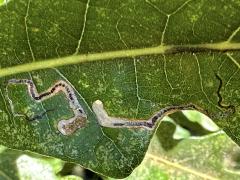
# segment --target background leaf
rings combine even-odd
[[[57,172],[61,170],[63,166],[63,162],[61,160],[42,156],[27,152],[23,152],[6,148],[6,147],[1,146],[0,161],[0,178],[4,180],[15,179],[35,179],[42,180],[47,178],[52,180],[57,178]]]
[[[240,115],[239,74],[239,52],[224,52],[233,49],[239,49],[239,2],[234,0],[226,2],[200,0],[148,1],[83,1],[63,1],[29,0],[13,1],[1,6],[0,27],[0,57],[2,70],[15,65],[40,61],[43,65],[45,60],[76,54],[88,54],[116,50],[127,50],[164,45],[176,45],[168,54],[118,58],[113,61],[100,61],[95,62],[42,70],[1,78],[0,125],[0,143],[12,148],[23,150],[28,150],[74,162],[105,175],[118,178],[127,176],[142,160],[147,149],[154,131],[122,129],[103,128],[98,125],[95,115],[91,110],[91,104],[99,98],[104,104],[109,114],[113,116],[144,119],[165,106],[194,103],[208,111],[209,116],[233,139],[239,144],[239,119]],[[72,116],[67,100],[60,94],[39,104],[31,100],[24,86],[18,85],[7,86],[6,81],[12,78],[24,78],[33,79],[39,92],[47,89],[56,81],[62,79],[68,81],[75,88],[78,98],[88,115],[88,126],[67,137],[62,135],[57,131],[56,126],[58,121]],[[16,116],[16,113],[32,116],[50,109],[54,109],[54,113],[48,113],[39,122],[30,123],[26,120],[26,116]],[[202,48],[193,46],[202,43],[216,43],[216,52],[210,51],[209,44],[205,44]]]
[[[161,146],[162,146],[157,137],[158,136],[154,136],[148,151],[142,164],[138,167],[135,170],[127,179],[175,179],[177,176],[177,179],[207,179],[211,180],[216,179],[227,179],[231,180],[238,179],[240,175],[239,172],[239,148],[224,132],[219,132],[214,134],[205,136],[197,139],[186,139],[180,142],[179,144],[169,151],[164,150]],[[160,134],[161,129],[158,129],[158,134]]]

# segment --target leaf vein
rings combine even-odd
[[[29,16],[29,12],[31,0],[28,0],[27,8],[25,18],[24,16],[24,20],[26,35],[28,45],[31,55],[33,61],[35,61],[35,58],[32,48],[29,36],[28,24],[27,21]]]
[[[84,11],[84,16],[83,25],[80,37],[78,41],[78,44],[75,52],[74,55],[78,54],[81,46],[82,41],[86,26],[87,17],[90,1],[91,0],[88,0],[86,4],[85,13]]]

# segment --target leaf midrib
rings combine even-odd
[[[91,62],[103,60],[110,60],[118,58],[142,56],[146,55],[169,54],[174,54],[186,52],[189,52],[193,53],[198,52],[204,52],[208,51],[221,52],[236,51],[240,50],[240,43],[232,43],[228,41],[223,41],[225,42],[213,43],[198,44],[190,45],[162,45],[155,47],[141,48],[137,49],[125,50],[112,51],[96,53],[89,54],[75,55],[60,58],[56,58],[45,60],[41,60],[34,62],[27,63],[10,67],[0,69],[0,77],[2,77],[20,73],[43,69],[58,67],[62,66],[75,64],[87,62]],[[239,64],[236,65],[240,68]]]

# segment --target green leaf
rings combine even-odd
[[[0,146],[1,150],[0,155],[0,179],[6,180],[13,179],[35,179],[36,177],[40,177],[40,179],[46,178],[51,179],[55,179],[57,178],[56,174],[60,171],[63,166],[63,162],[61,160],[47,157],[40,156],[32,153],[23,152],[6,148],[2,146]]]
[[[143,161],[139,167],[137,167],[129,177],[125,178],[126,180],[137,179],[141,178],[142,179],[171,179],[175,177],[179,179],[206,179],[210,180],[219,179],[239,179],[240,175],[239,166],[239,155],[240,149],[226,134],[222,132],[218,132],[213,134],[198,138],[193,139],[189,138],[182,141],[179,144],[169,151],[165,151],[157,136],[154,136],[150,145],[147,153]],[[160,129],[158,129],[158,134],[161,134]]]
[[[239,8],[240,4],[238,0],[223,2],[217,0],[209,1],[183,0],[165,1],[159,0],[117,1],[79,1],[13,0],[2,5],[0,9],[0,63],[1,90],[0,111],[0,143],[12,148],[32,151],[46,155],[60,158],[66,161],[76,162],[87,168],[107,176],[122,178],[129,175],[136,166],[142,161],[155,130],[100,127],[91,107],[93,102],[98,99],[102,101],[111,116],[141,119],[148,119],[155,112],[166,106],[179,105],[193,103],[204,109],[217,125],[221,127],[235,142],[240,143],[239,138],[240,99],[239,82],[240,65],[239,56],[240,43],[239,22],[240,13]],[[20,85],[7,85],[6,81],[13,78],[22,78],[33,79],[39,93],[51,87],[57,80],[65,80],[73,86],[78,99],[88,116],[86,127],[81,129],[69,136],[64,136],[57,131],[58,120],[71,118],[73,114],[68,102],[62,93],[37,104],[28,94],[26,86]],[[28,117],[40,117],[39,121],[29,122]]]

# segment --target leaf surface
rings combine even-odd
[[[150,145],[147,153],[143,161],[140,166],[136,168],[130,176],[124,179],[130,180],[133,179],[170,179],[176,177],[179,179],[206,179],[210,180],[221,179],[226,179],[233,180],[239,178],[239,161],[238,159],[240,150],[238,145],[233,142],[225,133],[221,132],[216,133],[202,137],[198,138],[194,138],[185,139],[178,143],[173,149],[169,150],[165,150],[163,147],[164,143],[160,143],[158,136],[162,133],[160,127],[156,134],[153,138]],[[165,122],[159,126],[161,127],[164,124],[169,124],[169,122]]]
[[[132,171],[142,160],[147,149],[154,131],[141,129],[127,129],[105,128],[100,126],[91,108],[92,103],[98,99],[103,102],[108,113],[112,116],[139,119],[147,119],[155,112],[166,106],[194,103],[208,112],[208,114],[235,142],[240,143],[239,138],[240,99],[239,82],[240,73],[239,46],[240,35],[239,31],[240,13],[239,8],[240,4],[238,0],[232,0],[228,2],[215,0],[211,1],[203,0],[145,1],[141,0],[135,1],[126,0],[122,1],[78,1],[14,0],[0,6],[0,41],[1,82],[0,119],[0,143],[12,148],[23,150],[28,150],[78,163],[85,167],[104,175],[121,178],[129,175]],[[67,100],[61,93],[40,103],[36,103],[28,94],[26,86],[22,85],[7,85],[6,81],[13,78],[22,78],[33,79],[39,92],[46,90],[59,80],[65,80],[75,88],[75,92],[80,103],[88,115],[88,122],[86,127],[79,130],[71,136],[65,136],[59,133],[56,127],[59,120],[71,118],[72,113]],[[26,117],[33,117],[49,110],[54,110],[45,114],[40,120],[33,122],[28,122]],[[75,64],[81,61],[93,61],[97,62]],[[108,58],[113,61],[103,61]],[[24,66],[18,68],[19,63]],[[18,72],[26,72],[19,74],[14,74]]]

